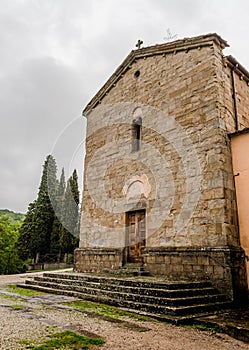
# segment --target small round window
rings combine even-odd
[[[140,75],[140,71],[138,70],[134,73],[134,77],[138,78]]]

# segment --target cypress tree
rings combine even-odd
[[[38,195],[35,207],[34,218],[34,230],[31,238],[31,242],[33,249],[34,259],[35,255],[39,254],[43,256],[50,252],[51,234],[54,220],[55,216],[53,206],[55,204],[57,183],[56,174],[57,169],[55,160],[52,155],[48,155],[43,166],[43,171],[41,181],[39,188]]]
[[[33,251],[33,248],[31,244],[31,240],[34,230],[34,218],[36,205],[36,201],[33,201],[33,202],[29,204],[27,212],[25,216],[25,218],[22,224],[19,228],[19,235],[17,243],[18,254],[21,260],[27,260],[27,259],[32,257],[35,255],[35,251]]]
[[[63,167],[61,174],[59,183],[57,188],[56,197],[56,202],[54,207],[55,215],[51,236],[51,254],[57,258],[58,259],[55,260],[60,261],[61,255],[61,251],[60,236],[63,229],[63,227],[61,223],[63,215],[63,207],[65,191],[66,184],[65,181],[65,176],[64,169]]]
[[[70,182],[72,192],[75,204],[74,207],[74,213],[75,223],[74,232],[73,237],[74,235],[73,242],[74,247],[75,249],[78,245],[79,241],[80,215],[79,210],[80,196],[78,184],[78,177],[76,169],[74,169]]]
[[[67,182],[65,193],[63,211],[63,221],[62,219],[63,228],[60,235],[60,243],[63,253],[73,253],[74,250],[78,243],[78,239],[79,233],[78,235],[79,221],[79,197],[78,182],[78,178],[76,170],[74,170],[72,175]]]
[[[62,170],[59,182],[56,177],[57,169],[56,162],[52,155],[48,155],[44,163],[42,175],[37,198],[34,202],[30,203],[26,216],[22,225],[19,230],[19,239],[17,243],[19,256],[25,261],[28,257],[32,258],[37,262],[47,261],[50,254],[49,261],[53,255],[53,260],[59,261],[62,254],[72,254],[79,241],[79,200],[78,177],[75,169],[66,184],[64,169]]]
[[[56,211],[56,215],[60,221],[61,220],[62,220],[63,209],[65,192],[66,186],[65,175],[64,168],[62,168],[62,170],[58,187],[57,196],[57,200],[56,198],[57,204]]]

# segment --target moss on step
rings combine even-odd
[[[77,309],[84,310],[92,310],[96,313],[100,315],[107,316],[119,319],[123,317],[127,317],[143,321],[156,321],[152,319],[152,318],[140,315],[134,313],[119,309],[115,307],[104,304],[86,301],[82,300],[82,301],[77,300],[77,301],[63,303],[63,304]]]
[[[18,285],[10,284],[12,285],[7,285],[5,288],[6,291],[28,297],[34,297],[44,295],[48,293],[33,290],[33,289],[22,288],[17,286]]]

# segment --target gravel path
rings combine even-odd
[[[173,325],[156,322],[150,322],[140,321],[126,317],[120,322],[113,322],[90,313],[78,312],[74,310],[66,309],[61,309],[61,302],[73,300],[73,298],[50,295],[43,297],[29,298],[25,301],[9,299],[4,295],[0,293],[0,350],[13,350],[26,349],[26,345],[19,341],[24,339],[35,340],[41,340],[49,334],[60,330],[69,329],[84,335],[93,335],[101,337],[105,339],[105,344],[98,349],[105,350],[116,350],[120,349],[131,350],[141,349],[146,350],[239,350],[249,349],[249,345],[234,339],[224,334],[216,334],[206,331],[199,331],[191,328],[179,327]],[[21,275],[5,276],[0,276],[0,289],[4,289],[5,284],[24,282],[25,274]]]

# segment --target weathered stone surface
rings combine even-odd
[[[80,248],[76,253],[76,270],[85,271],[113,268],[119,268],[127,259],[127,213],[134,210],[146,209],[146,251],[144,255],[145,265],[151,273],[168,275],[177,278],[202,278],[206,276],[222,289],[233,295],[233,290],[246,288],[243,259],[235,252],[232,260],[228,265],[226,256],[240,248],[230,144],[228,133],[235,131],[234,107],[231,77],[231,66],[229,59],[223,57],[224,41],[215,34],[189,39],[142,49],[132,52],[86,108],[88,124],[87,133]],[[247,82],[249,78],[241,79],[239,69],[235,70],[236,97],[238,101],[238,126],[242,128],[249,126],[249,88]],[[140,150],[134,152],[134,120],[141,120]],[[90,251],[97,248],[96,253],[110,249],[116,251],[115,255],[101,254],[98,261]],[[210,252],[211,256],[200,254],[202,248]],[[236,272],[241,278],[233,277]],[[139,70],[139,78],[134,74]],[[221,257],[217,257],[216,247]],[[192,249],[192,253],[188,255],[188,249]],[[183,250],[175,252],[178,247]]]

